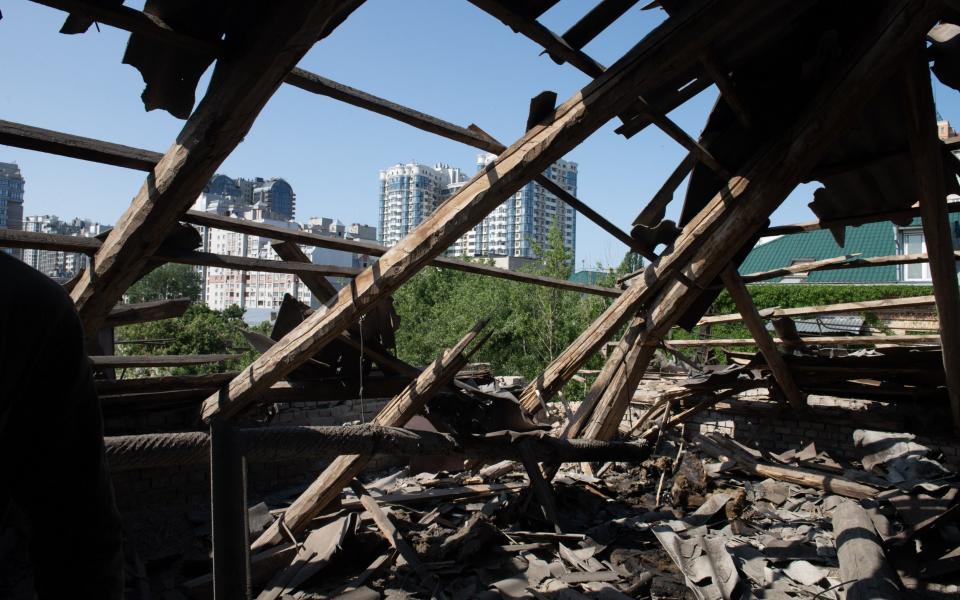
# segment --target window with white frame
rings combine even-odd
[[[927,253],[926,245],[922,229],[918,228],[900,229],[900,247],[901,253],[905,255]],[[906,264],[901,266],[901,272],[902,280],[908,282],[927,282],[931,280],[929,265],[926,261],[920,263]]]

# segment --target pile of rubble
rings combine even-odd
[[[945,598],[960,593],[960,530],[958,526],[960,479],[939,461],[935,451],[917,443],[911,435],[859,430],[854,441],[864,455],[859,465],[838,463],[811,444],[775,454],[760,452],[722,435],[679,437],[663,434],[653,455],[642,462],[587,466],[574,463],[555,471],[544,465],[550,500],[532,491],[528,473],[521,464],[507,461],[464,472],[413,473],[408,468],[365,483],[356,480],[335,505],[313,521],[303,542],[281,544],[252,555],[253,586],[264,600],[283,598],[556,598],[560,599],[673,598],[893,598],[908,590],[915,597]],[[281,518],[286,504],[302,490],[291,490],[251,509],[251,540]],[[203,575],[165,593],[167,597],[209,597],[211,578]]]

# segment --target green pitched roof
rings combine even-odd
[[[844,247],[838,246],[829,230],[820,230],[784,236],[753,248],[740,267],[739,272],[744,275],[788,266],[797,260],[820,260],[850,254],[860,253],[861,257],[886,256],[898,254],[897,243],[898,227],[890,221],[884,221],[846,228]],[[808,283],[882,284],[900,282],[898,264],[850,269],[816,271],[809,273]],[[949,220],[955,237],[960,237],[960,213],[950,213]],[[920,218],[915,218],[909,226],[920,226]],[[768,281],[778,282],[779,278]]]
[[[820,260],[849,254],[860,253],[862,257],[885,256],[897,254],[896,226],[888,221],[846,228],[845,244],[842,248],[835,241],[829,230],[819,230],[797,234],[786,235],[754,248],[743,262],[739,270],[742,275],[785,267],[798,260]],[[898,268],[895,264],[885,266],[838,270],[815,271],[810,273],[807,282],[812,283],[896,283],[898,279]],[[780,281],[779,277],[769,282]]]

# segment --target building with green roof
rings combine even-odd
[[[856,227],[846,227],[844,245],[840,247],[829,230],[819,230],[782,236],[756,245],[741,265],[739,272],[744,275],[786,267],[795,264],[859,253],[862,258],[927,252],[920,221],[918,217],[907,226],[898,226],[889,221],[869,223]],[[769,280],[768,283],[856,284],[887,284],[912,283],[929,285],[931,281],[928,263],[907,265],[887,265],[861,268],[817,271]],[[955,248],[960,240],[960,213],[949,213],[949,220]]]

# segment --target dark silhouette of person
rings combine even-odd
[[[38,271],[0,250],[0,573],[0,598],[84,598],[111,599],[123,597],[122,531],[105,460],[101,412],[86,351],[81,323],[71,300],[62,287]]]

